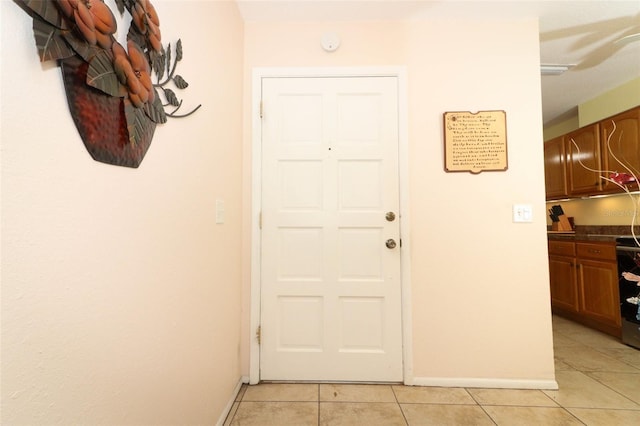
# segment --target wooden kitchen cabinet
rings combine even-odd
[[[582,315],[589,319],[588,323],[593,323],[597,328],[610,334],[616,335],[620,333],[621,322],[618,280],[615,243],[593,243],[577,242],[576,247],[577,254],[578,290],[580,298],[579,310]]]
[[[577,262],[580,300],[580,305],[579,309],[582,314],[597,322],[602,324],[603,326],[620,327],[621,321],[619,304],[617,272],[617,265],[605,262],[592,261],[583,259]]]
[[[551,302],[553,312],[609,334],[620,337],[621,324],[617,266],[614,242],[580,242],[549,240],[549,263]]]
[[[565,142],[567,153],[568,190],[569,196],[592,194],[598,193],[602,191],[602,179],[600,179],[600,172],[603,168],[602,163],[600,136],[600,127],[598,122],[593,124],[586,126],[565,135]]]
[[[607,119],[600,122],[602,151],[606,170],[619,173],[633,173],[637,174],[640,169],[640,107],[636,107]],[[622,192],[623,190],[612,182],[605,181],[602,188],[607,192]],[[636,190],[637,184],[630,185],[630,190]],[[609,173],[606,173],[605,177],[609,177]]]
[[[545,142],[544,146],[545,180],[546,196],[548,200],[624,192],[619,186],[602,178],[609,178],[611,173],[630,173],[630,170],[637,175],[640,170],[640,105],[629,110]],[[631,190],[638,190],[638,183],[626,185]]]
[[[568,194],[567,191],[567,175],[565,141],[563,135],[545,142],[544,147],[545,181],[545,186],[547,199],[551,199],[566,198]]]
[[[576,275],[576,259],[569,257],[553,256],[549,255],[550,282],[551,288],[551,299],[553,307],[559,309],[574,313],[579,311]]]
[[[575,314],[579,312],[579,304],[576,268],[575,245],[574,241],[561,241],[549,240],[549,264],[551,301],[553,309]]]

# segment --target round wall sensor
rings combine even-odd
[[[328,52],[332,52],[336,50],[340,45],[340,40],[339,36],[335,33],[331,32],[332,33],[326,33],[322,36],[321,43],[324,50]]]

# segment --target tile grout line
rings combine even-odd
[[[561,406],[559,407],[571,416],[571,417],[575,419],[579,422],[584,425],[587,425],[583,421],[571,412],[567,407]]]
[[[613,392],[631,402],[635,404],[640,407],[640,403],[632,399],[631,398],[615,389],[606,383],[600,380],[596,377],[594,377],[590,374],[588,373],[592,373],[594,372],[586,371],[581,371],[584,375],[604,386]],[[637,374],[635,373],[629,373],[632,374]],[[627,373],[622,373],[625,374]]]
[[[625,359],[618,358],[609,354],[606,350],[608,349],[612,349],[613,348],[601,347],[593,347],[587,346],[590,348],[601,354],[606,357],[609,358],[626,365],[638,371],[630,374],[640,374],[640,369],[633,364],[630,363],[624,360]]]
[[[408,419],[407,419],[403,409],[399,401],[395,390],[393,385],[390,385],[390,387],[396,403],[402,415],[406,425],[408,426],[409,424]]]
[[[484,413],[487,417],[493,424],[497,426],[497,422],[494,419],[481,403],[474,397],[473,393],[469,391],[469,388],[464,388],[465,391],[471,398],[476,404]]]
[[[636,365],[625,360],[610,353],[609,349],[614,347],[604,346],[596,342],[589,342],[587,343],[573,337],[570,330],[559,330],[555,329],[553,333],[576,343],[575,348],[592,351],[607,359],[620,363],[640,372],[640,370]],[[636,401],[622,392],[616,389],[594,375],[598,373],[619,373],[600,370],[586,370],[579,365],[568,360],[557,358],[554,344],[554,358],[566,364],[571,368],[567,371],[577,372],[592,380],[622,398],[640,407],[640,401]],[[542,392],[546,395],[571,416],[584,424],[580,418],[572,413],[568,408],[577,409],[604,410],[635,410],[626,408],[604,408],[587,406],[581,407],[574,406],[572,407],[567,407],[561,404],[545,392]],[[592,333],[594,330],[582,330],[581,328],[580,332]],[[633,373],[619,372],[621,374],[638,374],[634,371]]]
[[[627,400],[635,404],[640,406],[640,402],[635,401],[598,378],[593,376],[592,373],[611,373],[608,371],[590,370],[586,370],[568,360],[561,359],[562,362],[568,365],[571,369],[570,371],[579,372],[590,379],[591,379]],[[634,365],[616,357],[612,356],[606,352],[606,347],[590,345],[576,341],[577,343],[576,347],[579,347],[583,350],[590,350],[595,352],[606,358],[626,365],[639,371],[634,373],[618,372],[622,374],[640,374],[640,370]],[[563,408],[568,408],[563,406],[545,393],[550,398]],[[573,408],[590,408],[588,407],[570,407]]]

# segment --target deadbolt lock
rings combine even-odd
[[[392,222],[395,220],[396,216],[394,212],[389,211],[389,212],[386,213],[385,217],[387,221]]]

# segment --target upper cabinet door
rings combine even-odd
[[[600,122],[602,150],[607,172],[604,176],[609,177],[610,173],[616,173],[634,175],[640,179],[640,107],[637,107]],[[612,191],[622,191],[622,188],[611,182],[605,181],[604,188],[607,192]],[[624,183],[624,176],[619,176],[619,181]],[[635,190],[638,185],[633,185],[630,190]]]
[[[602,186],[601,171],[603,170],[601,156],[600,131],[598,122],[577,130],[566,135],[565,140],[568,156],[567,163],[568,167],[569,195],[592,194],[602,191]]]
[[[545,184],[546,194],[547,199],[552,199],[565,198],[567,194],[566,163],[566,155],[565,150],[564,137],[560,136],[544,143]]]

